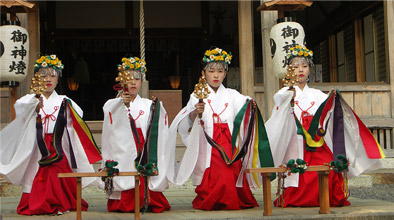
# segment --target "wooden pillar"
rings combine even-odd
[[[364,66],[365,66],[364,57],[364,40],[362,30],[362,22],[360,18],[356,18],[354,22],[355,42],[355,61],[356,75],[356,79],[358,83],[363,82],[365,81]]]
[[[82,177],[76,177],[77,190],[76,194],[77,204],[76,203],[77,207],[77,220],[81,220],[82,219],[81,216],[82,206],[81,208],[81,203],[82,195],[81,197],[82,191],[82,186],[81,181],[82,183]]]
[[[253,33],[252,0],[238,0],[238,13],[239,35],[239,47],[240,79],[241,93],[250,97],[254,98],[254,52]]]
[[[271,173],[262,173],[263,190],[264,210],[263,214],[264,216],[268,216],[272,215],[272,210],[271,191],[271,183],[270,176],[271,178]]]
[[[385,24],[386,44],[386,64],[387,74],[389,75],[391,92],[391,117],[394,118],[394,25],[392,25],[392,21],[394,20],[394,2],[392,1],[383,1],[384,7]],[[392,129],[391,134],[392,132],[392,137],[394,137],[394,129]],[[394,142],[392,139],[392,144],[393,146]]]
[[[17,99],[22,96],[26,94],[30,93],[30,89],[31,79],[33,76],[34,68],[33,66],[36,59],[38,58],[40,50],[39,25],[39,11],[38,2],[35,2],[35,6],[32,8],[25,8],[26,13],[22,13],[17,15],[21,22],[21,26],[27,29],[29,36],[30,45],[28,50],[29,52],[28,68],[26,72],[27,74],[25,79],[19,83],[19,87],[10,87],[10,105],[9,110],[11,113],[11,120],[15,119],[15,114],[14,105]],[[12,13],[11,12],[10,17],[11,20],[16,20],[16,14]]]
[[[10,93],[11,109],[11,121],[15,119],[16,115],[15,110],[13,107],[15,103],[18,98],[18,88],[16,87],[10,87],[9,89]],[[17,19],[16,13],[11,7],[10,14],[10,20],[12,21],[16,21]]]
[[[336,54],[336,50],[335,35],[331,34],[333,35],[330,35],[328,40],[329,48],[329,58],[330,76],[330,81],[331,83],[339,81],[338,80],[337,65]]]
[[[135,214],[135,220],[140,220],[140,191],[139,187],[140,183],[139,184],[140,180],[140,176],[136,176],[134,177],[135,179],[135,212],[134,210]]]
[[[263,106],[264,116],[265,121],[269,119],[271,115],[272,110],[274,107],[273,95],[279,90],[278,78],[273,72],[273,67],[271,54],[270,41],[270,33],[271,29],[276,23],[278,16],[278,11],[261,11],[261,21],[262,43],[263,70],[264,84],[264,98],[265,102]],[[261,0],[261,4],[264,2]]]
[[[29,57],[29,66],[26,79],[21,83],[20,89],[21,95],[27,94],[31,92],[30,91],[31,80],[34,74],[34,66],[35,60],[39,58],[40,54],[40,34],[39,11],[39,2],[35,2],[35,6],[31,9],[27,9],[27,17],[28,23],[26,29],[28,30],[30,42]]]
[[[318,175],[319,187],[319,199],[320,207],[319,214],[329,214],[330,212],[329,190],[329,183],[328,176],[330,172],[331,171],[317,171]]]

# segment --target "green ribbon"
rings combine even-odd
[[[270,146],[269,141],[264,124],[263,117],[262,119],[261,113],[258,107],[256,105],[257,109],[257,118],[258,128],[259,134],[258,132],[259,138],[258,149],[260,162],[260,166],[263,167],[274,167],[274,163]],[[271,175],[271,181],[275,179],[277,174],[273,173]]]

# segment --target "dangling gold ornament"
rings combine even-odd
[[[199,103],[203,103],[203,99],[207,99],[210,92],[208,88],[208,85],[206,80],[204,76],[202,76],[199,78],[199,82],[195,85],[194,92],[193,92],[195,97],[198,99],[199,99]],[[202,118],[202,113],[199,113],[199,118]]]
[[[295,94],[294,84],[295,86],[298,82],[298,77],[296,73],[295,72],[295,68],[290,64],[288,68],[287,72],[284,78],[285,79],[282,79],[284,85],[289,87],[289,90],[293,90]],[[294,107],[294,96],[291,101],[291,106]]]
[[[202,76],[199,78],[199,82],[196,84],[195,85],[194,92],[194,96],[198,99],[204,99],[208,98],[208,96],[210,92],[208,89],[207,81],[206,80],[204,76]]]
[[[45,84],[45,79],[46,78],[42,77],[41,73],[37,72],[34,75],[33,79],[32,77],[32,83],[30,87],[30,92],[36,94],[36,97],[39,97],[47,88],[47,86]]]
[[[284,85],[289,87],[289,91],[290,90],[294,88],[292,87],[298,83],[298,77],[295,72],[295,68],[290,64],[288,68],[287,72],[285,76],[282,80],[282,81]]]

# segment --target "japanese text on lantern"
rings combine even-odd
[[[280,22],[271,28],[270,37],[271,54],[273,61],[273,73],[278,77],[282,79],[284,78],[287,72],[287,67],[290,48],[294,47],[298,45],[304,45],[305,35],[303,27],[298,23],[290,21],[289,22]]]
[[[13,30],[15,31],[11,32],[11,36],[10,40],[17,44],[15,45],[13,50],[12,50],[10,55],[15,59],[9,67],[9,72],[13,72],[16,74],[25,74],[25,69],[27,68],[26,64],[24,60],[27,54],[27,50],[24,46],[28,38],[27,34],[23,33],[19,30]]]
[[[291,48],[297,46],[297,42],[294,40],[299,34],[299,30],[288,25],[282,29],[282,33],[281,36],[283,37],[284,41],[283,50],[281,50],[285,52],[284,60],[283,58],[282,63],[283,64],[282,68],[284,68],[288,62],[287,58],[286,54],[287,55],[290,49]],[[291,42],[288,40],[291,39]],[[287,37],[288,39],[286,39]]]

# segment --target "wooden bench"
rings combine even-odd
[[[76,178],[77,188],[77,220],[81,220],[81,207],[82,185],[82,177],[102,177],[107,176],[107,172],[97,172],[93,173],[59,173],[58,176],[60,178],[71,178],[75,177]],[[134,171],[135,172],[119,172],[118,176],[134,176],[135,178],[135,206],[134,219],[139,220],[140,220],[140,212],[139,187],[140,177],[138,172]]]
[[[262,177],[263,187],[263,194],[264,210],[263,215],[266,216],[272,215],[271,186],[271,182],[270,178],[272,173],[284,173],[288,171],[286,167],[271,167],[269,168],[252,168],[246,169],[246,173],[261,173]],[[329,194],[328,175],[330,172],[329,166],[310,166],[304,171],[315,171],[318,173],[319,183],[319,197],[320,207],[319,214],[330,214],[329,198]]]

